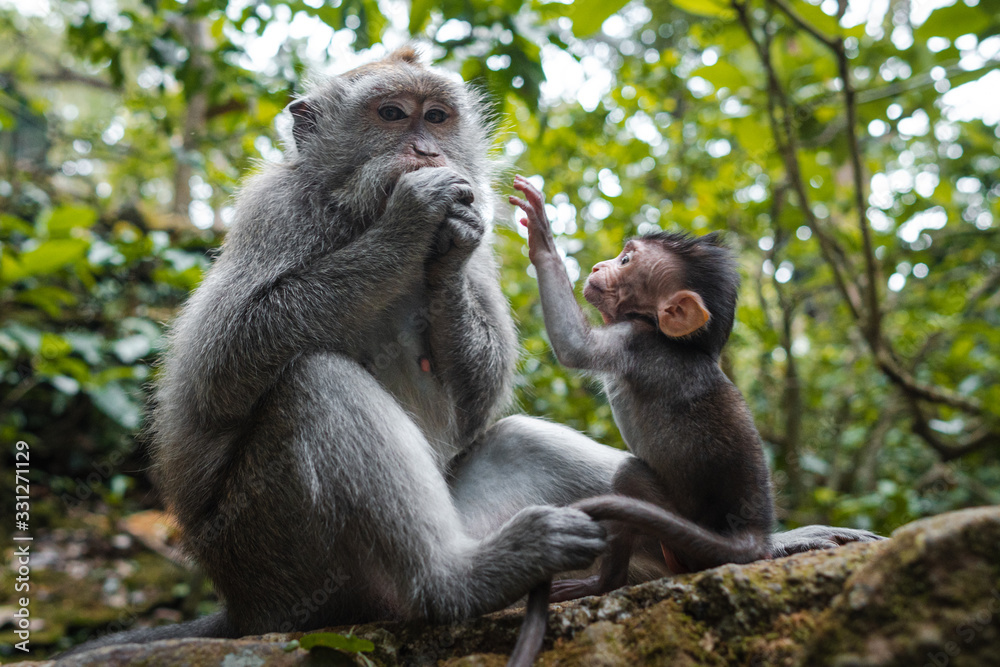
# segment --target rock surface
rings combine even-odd
[[[889,541],[855,545],[741,566],[730,565],[699,573],[650,582],[597,597],[552,606],[546,643],[539,665],[632,665],[650,663],[684,666],[720,665],[857,666],[893,665],[940,666],[1000,666],[1000,507],[965,510],[914,522],[897,530]],[[354,634],[372,641],[376,649],[365,656],[377,665],[503,665],[515,641],[522,616],[517,609],[450,626],[372,624],[353,628]],[[303,635],[294,633],[229,640],[187,639],[105,648],[60,661],[58,665],[219,665],[223,667],[255,667],[266,665],[363,664],[363,660],[329,649],[304,650],[291,642]]]

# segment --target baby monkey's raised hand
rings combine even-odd
[[[514,187],[525,195],[524,199],[514,196],[509,197],[510,203],[522,209],[526,215],[520,222],[528,229],[529,259],[536,265],[542,254],[558,255],[550,225],[544,210],[544,198],[541,192],[522,176],[518,175],[514,180]]]

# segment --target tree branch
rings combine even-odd
[[[784,0],[768,0],[802,29],[830,50],[836,59],[842,84],[846,114],[846,136],[852,172],[853,204],[862,238],[865,267],[864,294],[845,276],[852,275],[850,264],[840,244],[821,227],[812,212],[800,169],[796,131],[792,121],[791,104],[778,78],[770,53],[770,35],[765,26],[763,40],[757,38],[744,1],[732,0],[732,4],[749,39],[756,49],[767,76],[768,84],[768,114],[776,144],[783,157],[790,184],[795,191],[807,223],[817,238],[823,258],[832,269],[835,282],[874,356],[878,367],[906,396],[915,419],[913,430],[946,460],[956,458],[976,449],[1000,442],[1000,434],[984,428],[957,446],[948,445],[935,434],[920,409],[918,401],[922,400],[945,405],[975,414],[981,414],[984,408],[979,401],[961,395],[956,392],[920,382],[899,364],[890,342],[883,335],[879,289],[880,277],[865,201],[861,151],[857,135],[857,95],[851,79],[849,61],[843,39],[827,37],[797,14]],[[782,117],[779,124],[778,106]],[[993,281],[988,279],[986,290]]]
[[[89,76],[60,67],[55,72],[47,73],[39,73],[36,78],[38,82],[47,83],[75,83],[102,90],[109,91],[114,91],[118,90],[112,84],[97,77]]]
[[[878,291],[879,273],[874,253],[871,229],[868,223],[864,198],[864,188],[860,152],[856,131],[857,120],[856,95],[850,75],[849,61],[843,39],[827,37],[800,16],[783,0],[767,0],[782,11],[797,25],[834,53],[837,62],[844,95],[844,103],[847,116],[846,136],[851,163],[854,192],[854,202],[863,243],[866,276],[865,295],[867,310],[864,325],[866,338],[874,353],[878,353],[881,340],[881,309]]]
[[[845,274],[850,274],[851,270],[846,261],[846,255],[836,242],[819,223],[812,211],[808,194],[804,185],[797,153],[798,149],[791,105],[778,79],[770,54],[770,41],[765,30],[766,45],[756,38],[748,15],[746,5],[735,0],[733,4],[746,33],[756,49],[767,74],[769,91],[768,102],[768,116],[775,141],[784,161],[791,185],[795,192],[808,226],[817,238],[821,253],[832,272],[836,285],[856,320],[861,318],[862,299],[856,286],[845,278]],[[782,108],[782,123],[778,121],[775,100]]]
[[[767,0],[772,4],[776,6],[785,14],[797,25],[808,33],[815,39],[823,44],[832,50],[836,50],[838,41],[840,41],[826,36],[804,19],[787,4],[782,0]]]
[[[950,461],[987,447],[1000,445],[1000,433],[993,431],[986,426],[982,426],[955,445],[948,444],[930,427],[928,419],[922,410],[916,398],[910,397],[909,402],[910,410],[913,417],[913,431],[938,453],[942,461]]]

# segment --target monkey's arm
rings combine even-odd
[[[175,328],[172,351],[176,351],[175,363],[170,364],[174,380],[161,384],[174,393],[159,398],[178,402],[211,424],[237,424],[251,412],[254,405],[294,356],[310,351],[333,350],[353,355],[365,345],[365,325],[372,313],[384,308],[420,274],[432,241],[449,202],[462,195],[463,181],[450,169],[427,169],[402,176],[380,220],[349,244],[320,253],[311,248],[294,247],[294,237],[283,248],[270,239],[250,238],[257,229],[232,242],[183,312]],[[243,207],[253,213],[263,196],[253,192]]]
[[[528,228],[529,258],[536,269],[545,325],[554,351],[560,362],[567,367],[598,371],[620,372],[626,360],[621,351],[631,333],[631,324],[620,324],[599,328],[591,327],[574,296],[573,288],[557,250],[547,218],[541,193],[524,178],[519,176],[515,180],[515,187],[524,193],[525,199],[510,196],[510,202],[525,211],[527,217],[521,222]]]
[[[560,363],[571,368],[608,372],[621,372],[626,361],[622,351],[632,333],[630,323],[622,323],[596,328],[590,325],[574,296],[573,288],[560,257],[554,253],[538,253],[533,263],[537,272],[540,296],[546,329],[554,351]]]
[[[450,389],[456,404],[460,435],[466,445],[478,437],[502,408],[509,394],[511,377],[516,355],[516,336],[508,305],[500,289],[493,254],[488,244],[483,244],[476,249],[463,268],[449,276],[441,275],[429,282],[430,325],[429,340],[435,371]]]

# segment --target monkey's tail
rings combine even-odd
[[[131,644],[143,644],[159,640],[189,638],[234,638],[239,636],[230,622],[224,610],[183,623],[120,632],[95,639],[75,647],[59,655],[57,659],[78,655],[108,646]]]
[[[768,536],[761,537],[750,532],[742,534],[722,535],[702,527],[691,521],[651,503],[619,495],[604,495],[586,499],[571,505],[596,520],[613,520],[622,522],[642,533],[658,539],[668,548],[680,555],[685,566],[692,571],[698,571],[729,563],[746,563],[769,557],[771,547]]]
[[[530,667],[534,661],[541,649],[547,624],[547,617],[551,585],[553,581],[549,580],[531,590],[528,597],[524,617],[518,639],[506,667]]]

